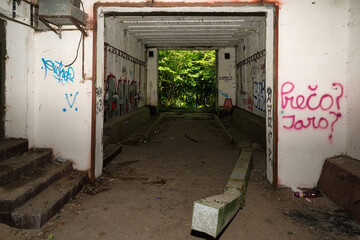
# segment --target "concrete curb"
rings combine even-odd
[[[203,232],[215,238],[218,236],[229,223],[239,210],[244,207],[245,203],[247,183],[248,183],[251,169],[252,149],[246,146],[239,145],[241,152],[226,186],[225,186],[223,194],[208,197],[194,202],[192,221],[191,229],[196,231]]]
[[[234,140],[231,134],[227,131],[225,127],[222,123],[221,121],[215,113],[213,116],[215,121],[219,127],[223,136],[226,138],[229,144],[233,144],[234,142]]]
[[[162,122],[165,116],[163,113],[161,113],[158,118],[146,132],[144,137],[145,138],[143,139],[148,141],[151,137],[153,134],[154,136],[155,131],[159,126]]]

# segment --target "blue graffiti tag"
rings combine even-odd
[[[253,105],[259,110],[263,112],[265,112],[265,98],[266,100],[265,93],[265,80],[261,81],[263,82],[253,82]]]
[[[73,95],[74,94],[70,94],[68,95],[67,93],[65,94],[67,102],[68,103],[70,108],[72,109],[74,105],[75,101],[76,98],[79,92],[76,92],[75,96],[73,97]],[[69,97],[70,95],[70,99],[72,96],[73,98],[72,101],[73,102],[70,102]],[[63,108],[63,112],[66,112],[66,108]],[[75,108],[75,111],[78,111],[78,108]]]
[[[72,67],[65,68],[67,67],[63,65],[62,61],[59,62],[57,61],[54,62],[50,60],[46,60],[43,58],[42,57],[42,61],[44,65],[42,68],[43,70],[45,67],[45,75],[44,80],[47,76],[47,70],[51,71],[53,73],[53,77],[58,80],[58,83],[61,83],[62,85],[66,85],[64,83],[68,84],[68,81],[74,82],[75,73]]]
[[[222,90],[219,90],[219,93],[226,98],[229,98],[229,95]]]

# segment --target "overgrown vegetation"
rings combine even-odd
[[[215,52],[207,50],[203,51],[165,50],[161,50],[159,53],[159,82],[159,104],[161,109],[184,108],[182,109],[205,108],[212,109],[215,107],[216,95],[216,61]]]

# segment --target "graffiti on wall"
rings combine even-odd
[[[75,74],[74,70],[71,66],[67,67],[63,65],[62,61],[56,61],[46,60],[42,58],[43,65],[40,69],[44,69],[44,79],[46,79],[47,78],[48,70],[52,75],[58,82],[59,83],[63,85],[67,84],[69,81],[74,82]]]
[[[309,129],[326,129],[330,130],[329,139],[330,141],[332,139],[335,126],[338,121],[342,116],[340,102],[341,98],[343,98],[344,90],[342,83],[333,82],[331,88],[337,92],[335,93],[319,93],[318,89],[318,85],[313,86],[307,85],[307,94],[295,94],[295,84],[291,82],[286,82],[282,84],[280,93],[281,101],[281,108],[284,110],[288,109],[301,111],[307,113],[305,118],[301,117],[296,114],[284,115],[281,117],[287,122],[283,126],[283,128],[296,130]],[[321,112],[321,118],[319,115]]]
[[[96,97],[98,100],[96,102],[96,114],[98,114],[103,111],[104,107],[102,97],[102,89],[101,87],[97,87],[95,91],[96,95]]]
[[[227,82],[232,81],[232,76],[220,76],[218,77],[219,81],[223,81]]]
[[[110,73],[106,78],[104,83],[105,87],[104,96],[104,100],[105,120],[124,114],[130,111],[134,108],[136,108],[139,100],[139,89],[138,82],[134,80],[131,81],[124,78],[117,79],[114,75]]]
[[[265,112],[265,80],[261,81],[263,82],[253,82],[253,106],[259,110],[263,112]]]
[[[69,81],[74,83],[75,73],[74,69],[70,66],[68,67],[63,65],[62,61],[58,61],[46,60],[43,57],[41,60],[43,64],[44,65],[40,68],[44,70],[44,79],[48,78],[48,74],[51,74],[54,79],[63,86],[65,86]],[[74,107],[76,99],[79,93],[78,90],[75,94],[71,93],[65,93],[65,100],[68,106],[68,108],[64,107],[61,111],[65,112],[69,109],[73,109],[78,112],[78,107]]]
[[[72,109],[75,103],[76,97],[77,97],[79,92],[77,91],[74,96],[72,93],[68,94],[66,92],[65,96],[68,104],[70,108],[71,109]],[[63,108],[63,112],[65,112],[68,110],[65,108]],[[76,111],[78,111],[78,108],[76,107],[73,109]]]
[[[230,98],[229,97],[228,93],[224,92],[223,90],[219,90],[219,94],[220,94],[226,98]]]
[[[273,167],[273,113],[272,94],[272,90],[269,86],[266,91],[267,92],[266,103],[267,114],[266,117],[266,121],[267,141],[267,160],[271,167],[272,165]]]
[[[247,97],[249,98],[244,98],[243,101],[244,105],[246,106],[248,110],[253,111],[253,107],[254,105],[253,100],[251,96]]]
[[[244,108],[255,113],[256,114],[265,117],[266,105],[266,79],[265,81],[266,73],[266,50],[261,51],[256,53],[245,59],[237,64],[237,67],[243,67],[240,69],[241,75],[241,86],[245,86],[246,89],[243,90],[244,93],[248,93],[249,95],[243,98]]]

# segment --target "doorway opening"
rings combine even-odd
[[[276,186],[277,182],[277,114],[276,104],[277,100],[277,22],[278,8],[273,5],[256,5],[222,6],[216,7],[200,5],[182,6],[167,4],[159,6],[138,5],[134,6],[118,3],[96,5],[96,31],[94,32],[96,53],[94,57],[94,73],[95,77],[94,88],[100,91],[104,89],[104,76],[109,69],[104,68],[105,51],[103,47],[106,39],[111,39],[113,45],[122,51],[118,52],[132,60],[144,62],[145,66],[142,84],[143,104],[154,108],[158,107],[158,57],[158,50],[169,49],[217,49],[216,77],[217,85],[216,101],[219,108],[223,106],[227,99],[233,100],[231,106],[241,110],[247,115],[259,117],[264,124],[260,131],[266,145],[266,173],[268,181]],[[94,113],[92,139],[92,173],[95,177],[101,175],[103,155],[102,149],[103,143],[104,118],[103,110],[96,112],[97,103],[103,103],[103,95],[93,92],[93,109]],[[252,101],[253,113],[247,110],[250,98]],[[243,70],[246,77],[250,74],[250,79],[240,79]],[[112,22],[114,31],[110,31],[109,26]]]
[[[158,93],[159,111],[165,111],[177,109],[186,110],[197,110],[214,112],[216,109],[216,52],[213,50],[160,50],[158,60]]]

